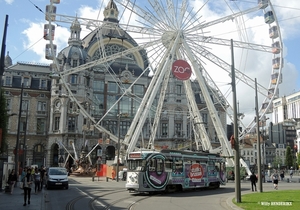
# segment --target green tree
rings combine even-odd
[[[278,165],[282,166],[282,158],[281,160],[280,156],[277,155],[273,161],[273,162],[272,164],[275,169],[276,167],[277,169]]]
[[[285,163],[288,168],[292,167],[293,165],[293,156],[291,151],[291,147],[289,146],[287,146],[286,150],[286,154]]]
[[[298,152],[297,157],[297,162],[296,160],[297,166],[298,170],[299,169],[300,163],[300,152]]]

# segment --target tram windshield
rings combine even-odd
[[[146,160],[128,160],[128,170],[133,171],[143,171],[145,170]]]

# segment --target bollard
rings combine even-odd
[[[92,179],[93,183],[94,182],[94,178],[95,178],[93,174]]]
[[[289,183],[290,182],[288,177],[287,179],[287,183]]]
[[[108,177],[106,177],[106,182],[108,182]]]
[[[300,177],[298,180],[299,184],[300,182]]]

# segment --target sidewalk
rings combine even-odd
[[[24,201],[24,195],[23,190],[18,187],[15,187],[12,195],[9,193],[7,193],[3,190],[0,194],[0,209],[7,210],[19,210],[26,208],[26,210],[42,210],[44,205],[44,189],[36,194],[35,195],[34,190],[32,187],[31,194],[30,204],[23,207]]]

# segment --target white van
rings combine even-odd
[[[68,173],[66,169],[67,168],[57,167],[49,167],[51,168],[47,168],[46,173],[46,180],[45,185],[47,189],[53,188],[56,187],[61,187],[67,189],[68,189]]]

